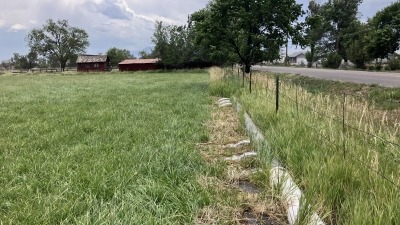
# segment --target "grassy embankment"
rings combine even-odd
[[[204,73],[158,73],[66,75],[0,76],[0,224],[185,224],[194,222],[197,212],[212,201],[211,194],[199,184],[198,177],[208,171],[196,147],[196,143],[207,141],[207,132],[204,124],[209,118],[208,74]]]
[[[325,220],[328,224],[397,224],[400,220],[399,188],[400,184],[400,154],[398,145],[391,144],[366,134],[370,133],[398,144],[400,127],[399,122],[396,118],[389,115],[396,115],[396,95],[400,89],[387,89],[371,86],[354,87],[348,84],[331,83],[323,81],[316,81],[309,82],[302,78],[301,86],[293,85],[300,77],[283,78],[281,86],[280,111],[277,115],[275,111],[275,81],[273,75],[262,74],[257,76],[256,86],[254,92],[250,94],[247,89],[243,89],[236,94],[241,102],[260,128],[264,131],[269,143],[269,150],[284,163],[293,174],[304,191],[308,202],[322,215],[326,215]],[[342,123],[343,96],[339,90],[346,90],[350,94],[364,95],[368,99],[361,102],[360,98],[348,95],[345,104],[345,118],[346,124],[344,133]],[[264,156],[266,162],[269,156],[267,152]],[[390,106],[386,100],[390,98]],[[316,89],[318,85],[324,88]]]

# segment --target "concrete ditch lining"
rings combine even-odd
[[[270,181],[273,187],[278,188],[283,198],[284,204],[287,205],[287,217],[290,224],[297,224],[298,220],[299,212],[305,208],[311,209],[309,205],[300,202],[306,202],[303,194],[300,189],[296,184],[290,174],[288,170],[285,169],[277,159],[272,159],[271,163],[270,176]],[[244,111],[242,109],[241,105],[236,98],[233,98],[233,103],[236,107],[237,114],[243,113],[245,121],[245,127],[250,136],[255,143],[257,151],[260,151],[262,147],[266,145],[267,143],[266,139],[262,133],[252,120],[250,116]],[[325,224],[316,212],[311,212],[310,218],[307,224],[312,225],[325,225]],[[226,104],[226,97],[220,101]]]

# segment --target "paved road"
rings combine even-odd
[[[355,71],[339,70],[320,69],[310,68],[283,67],[263,66],[254,66],[251,68],[255,70],[268,71],[278,73],[286,73],[299,74],[323,79],[332,80],[344,81],[357,83],[372,84],[377,84],[381,86],[390,87],[400,87],[400,73],[384,72]]]

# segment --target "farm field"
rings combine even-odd
[[[180,224],[191,223],[195,220],[196,214],[203,206],[210,204],[210,194],[197,182],[197,178],[208,170],[196,148],[196,143],[207,140],[205,124],[209,117],[208,75],[204,72],[177,73],[157,73],[66,75],[0,76],[0,224]]]

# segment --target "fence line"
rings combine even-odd
[[[267,77],[266,86],[261,87],[267,92],[270,92],[271,95],[275,95],[275,107],[276,113],[279,113],[280,108],[282,108],[282,104],[280,102],[282,98],[286,99],[296,105],[296,112],[297,110],[296,118],[299,118],[299,107],[304,110],[305,109],[312,113],[314,113],[320,117],[333,121],[337,126],[341,125],[342,127],[340,136],[343,138],[341,145],[332,141],[330,135],[322,135],[318,138],[326,140],[329,144],[338,149],[342,148],[344,159],[349,158],[354,162],[358,163],[368,170],[378,175],[381,179],[385,180],[395,187],[396,189],[400,191],[400,185],[380,171],[368,165],[368,163],[356,157],[352,152],[347,149],[346,142],[350,135],[347,131],[351,130],[368,137],[368,139],[379,139],[386,146],[390,145],[397,148],[400,148],[400,144],[394,142],[375,134],[352,126],[346,119],[349,110],[347,110],[347,103],[351,97],[357,100],[368,102],[361,96],[344,93],[341,99],[342,104],[341,107],[341,115],[327,115],[327,113],[322,112],[314,107],[302,103],[298,97],[298,85],[288,85],[296,87],[295,99],[284,93],[285,82],[282,82],[277,75],[275,79],[275,84],[271,84],[270,79]],[[247,79],[248,82],[252,82],[256,87],[257,78],[251,81]],[[316,128],[304,123],[304,125],[310,129],[314,129]],[[398,162],[394,157],[390,159]],[[393,156],[395,154],[389,151],[389,153]],[[380,154],[388,156],[388,154],[380,153]],[[364,142],[366,140],[359,139]],[[337,107],[339,110],[340,106]],[[251,87],[250,83],[249,87]],[[396,152],[400,152],[400,150]]]

